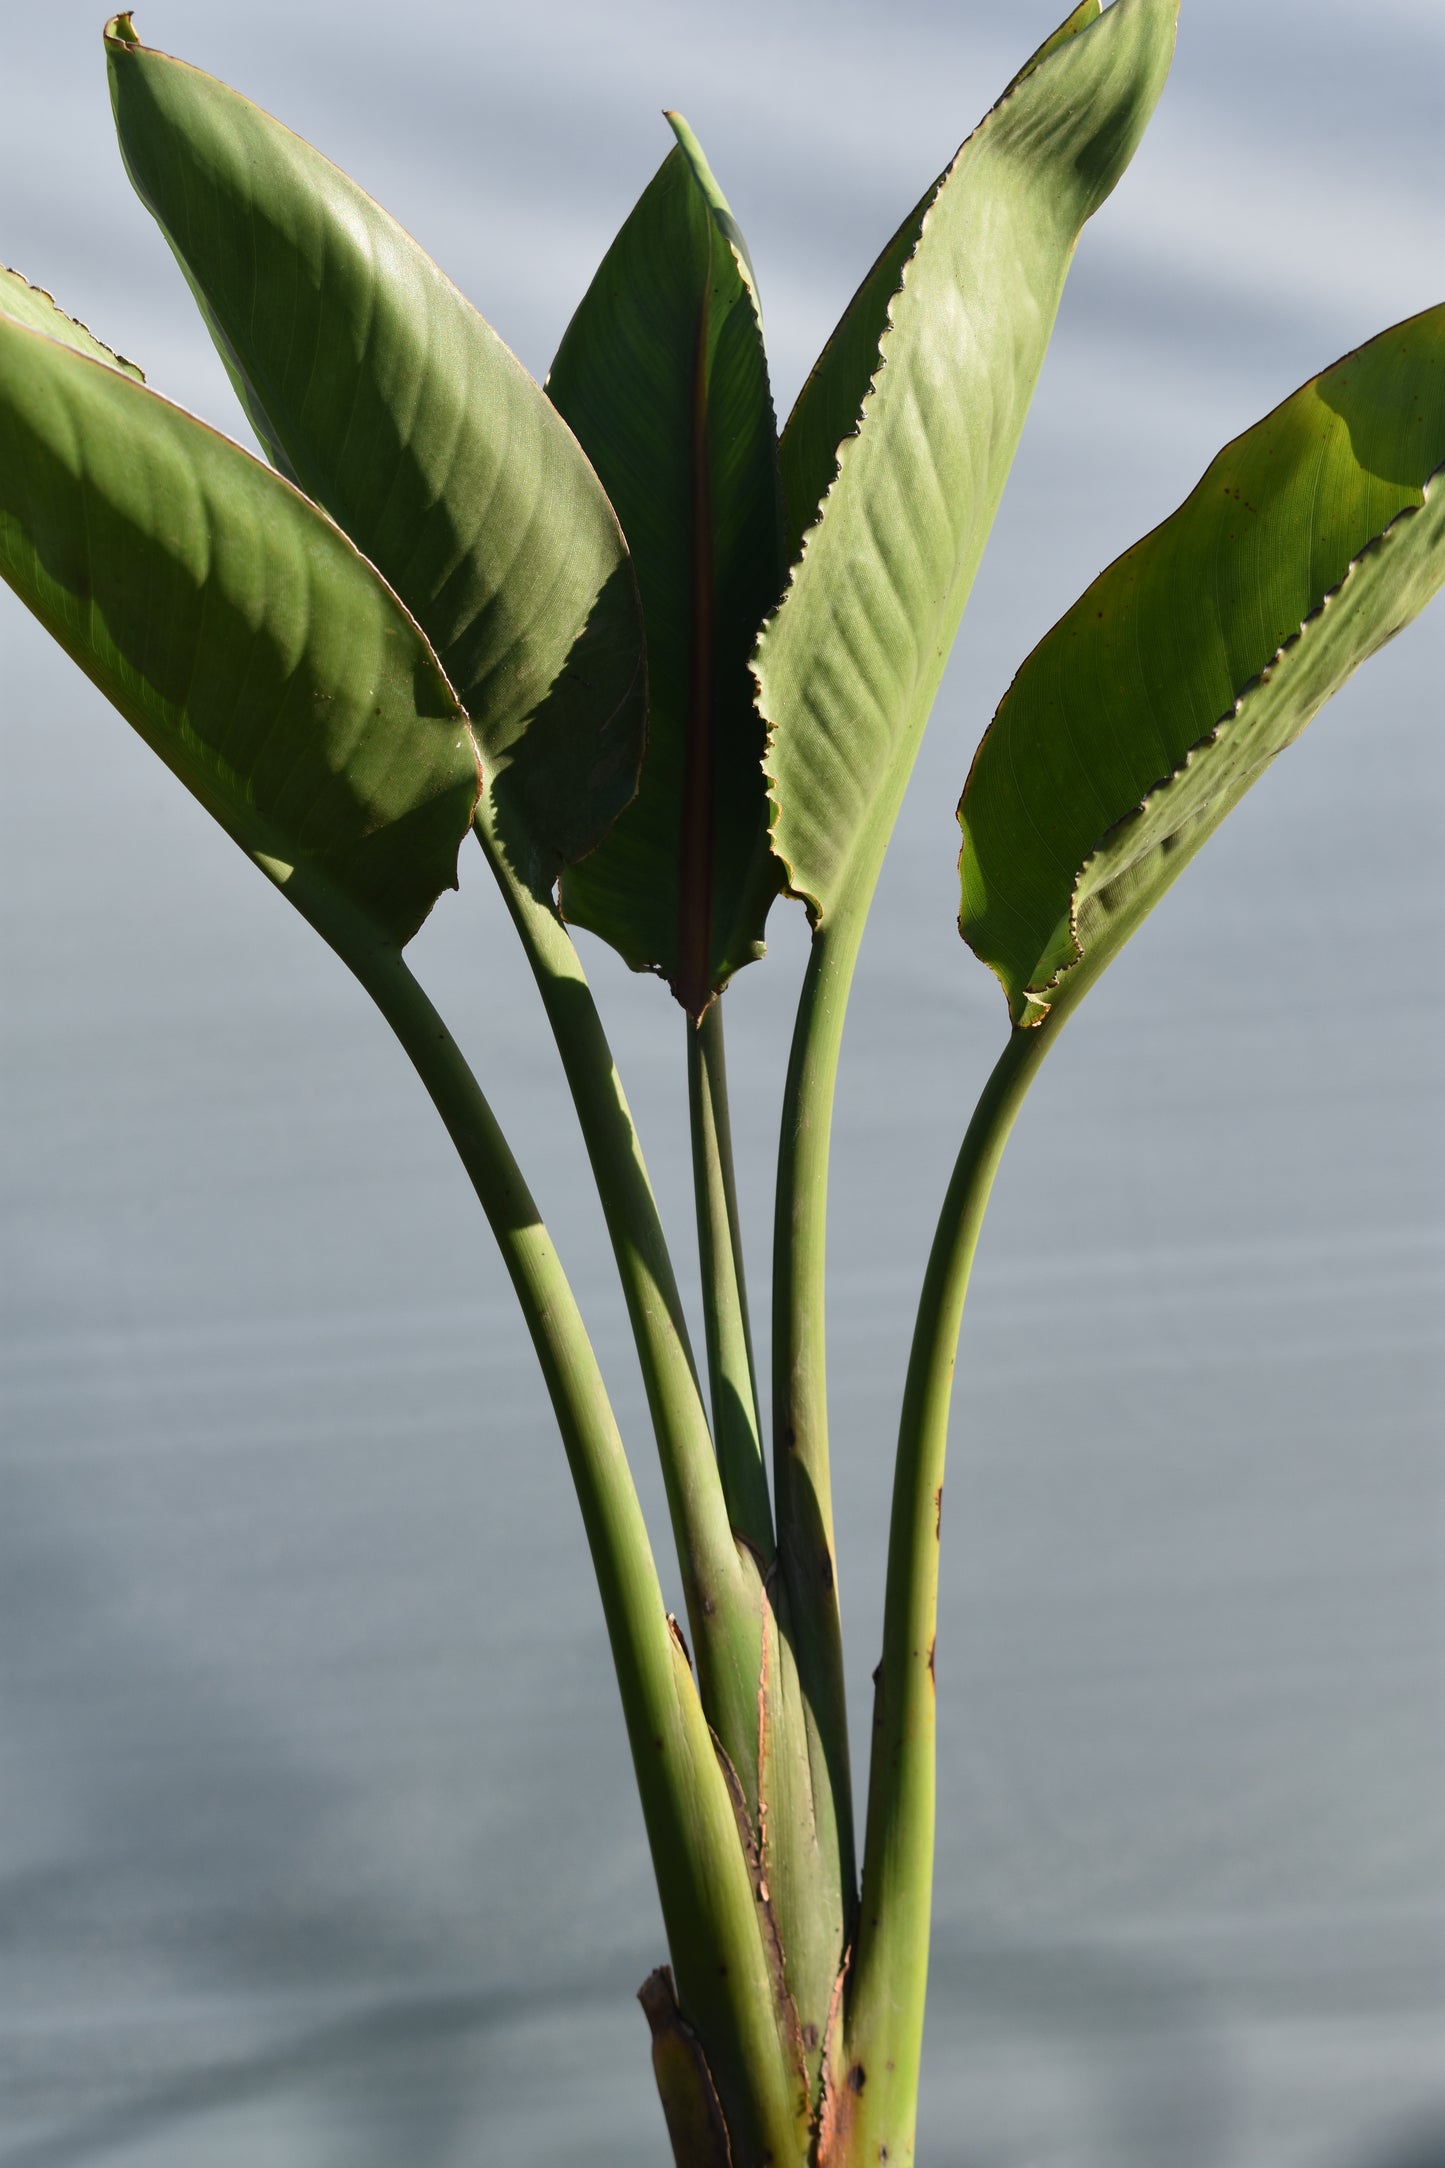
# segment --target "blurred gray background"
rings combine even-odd
[[[3,592],[3,1116],[0,1126],[0,2161],[7,2168],[663,2167],[637,1984],[662,1951],[595,1595],[559,1446],[487,1232],[407,1065],[346,975]],[[1035,1089],[998,1187],[964,1335],[943,1565],[941,1846],[920,2150],[922,2168],[1443,2168],[1445,2153],[1445,1493],[1441,1475],[1443,607],[1376,661],[1253,795],[1091,998]],[[904,815],[850,1017],[834,1167],[832,1346],[841,1563],[851,1666],[862,1688],[875,1657],[893,1422],[923,1255],[957,1138],[1006,1027],[1001,995],[955,936],[954,805],[975,743],[1019,659],[1099,567],[1177,503],[1220,443],[1349,346],[1442,296],[1440,0],[1186,0],[1175,74],[1135,167],[1083,241],[1031,423]],[[140,34],[224,76],[326,149],[420,236],[538,376],[609,238],[669,145],[659,107],[687,111],[752,242],[782,413],[873,251],[1043,34],[1063,2],[646,0],[522,7],[145,0]],[[97,5],[4,1],[0,252],[145,366],[154,385],[245,434],[178,273],[123,179],[109,124]],[[475,853],[412,953],[469,1049],[533,1179],[593,1325],[650,1509],[659,1496],[624,1319],[554,1059]],[[728,1022],[755,1310],[764,1303],[778,1089],[806,937],[796,908],[776,909],[770,956],[729,994]],[[663,991],[588,947],[681,1262],[691,1269],[680,1019]]]

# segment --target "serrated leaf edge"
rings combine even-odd
[[[123,374],[130,376],[132,380],[148,388],[144,372],[139,365],[114,349],[98,337],[84,321],[64,310],[51,291],[31,280],[14,265],[0,266],[6,274],[19,280],[29,291],[38,295],[50,305],[62,319],[83,333],[100,351],[100,355],[80,356],[85,359],[99,360],[101,355],[107,355]],[[20,326],[46,335],[38,325]]]
[[[811,930],[816,931],[825,916],[822,901],[796,881],[794,868],[780,845],[778,831],[785,814],[772,761],[781,726],[769,712],[764,674],[766,645],[791,596],[815,536],[822,527],[852,455],[851,448],[863,435],[888,358],[887,349],[895,324],[895,312],[921,248],[934,207],[967,150],[982,137],[999,114],[1072,40],[1072,36],[1056,46],[1049,39],[1032,55],[968,135],[923,198],[917,234],[888,305],[879,338],[877,361],[861,403],[857,420],[836,448],[834,477],[820,501],[816,515],[801,537],[797,558],[788,571],[784,590],[777,606],[760,628],[750,666],[756,690],[756,703],[767,733],[762,765],[768,792],[768,846],[783,870],[784,892],[804,904]],[[1108,10],[1101,5],[1093,21],[1083,26],[1073,35],[1086,35]]]
[[[1421,505],[1406,505],[1354,555],[1340,578],[1276,650],[1267,663],[1241,686],[1230,708],[1184,752],[1183,759],[1146,789],[1136,804],[1108,825],[1082,859],[1073,878],[1068,911],[1069,934],[1075,951],[1045,983],[1030,982],[1017,998],[1033,1012],[1014,1016],[1014,1000],[999,969],[981,955],[1003,987],[1016,1028],[1035,1029],[1045,1021],[1066,979],[1087,959],[1079,934],[1080,893],[1089,869],[1113,838],[1148,811],[1160,793],[1180,779],[1199,759],[1207,755],[1251,703],[1254,694],[1271,681],[1279,666],[1293,656],[1368,559],[1376,555],[1396,530],[1419,515],[1430,498],[1432,486],[1445,476],[1444,464],[1432,471],[1423,484]],[[1318,707],[1299,726],[1288,743],[1293,743],[1318,713]],[[960,916],[960,933],[975,955],[979,953],[964,930]],[[960,870],[968,847],[966,839],[959,853]]]

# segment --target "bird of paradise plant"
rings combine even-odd
[[[756,281],[740,231],[687,123],[606,255],[540,388],[410,236],[318,152],[215,79],[142,44],[127,13],[104,36],[126,170],[176,254],[269,465],[175,406],[16,272],[0,277],[0,571],[58,641],[351,971],[390,1023],[447,1129],[495,1234],[548,1387],[591,1547],[657,1882],[670,1959],[642,1988],[661,2100],[679,2168],[850,2168],[912,2160],[927,1967],[934,1830],[934,1650],[944,1461],[959,1322],[990,1184],[1030,1083],[1080,1000],[1224,816],[1353,669],[1416,613],[1445,579],[1445,307],[1404,322],[1328,368],[1221,452],[1181,507],[1101,575],[1024,662],[973,759],[959,805],[962,936],[1002,983],[1009,1032],[965,1134],[926,1268],[901,1408],[862,1854],[854,1824],[829,1476],[824,1256],[831,1114],[849,988],[885,850],[1023,425],[1077,239],[1123,173],[1157,102],[1172,56],[1177,0],[1084,0],[1017,75],[866,273],[778,434]],[[403,955],[472,835],[498,883],[558,1045],[610,1236],[643,1371],[685,1597],[686,1627],[668,1614],[621,1434],[562,1264],[482,1089]],[[785,1083],[774,1226],[770,1422],[753,1361],[729,1126],[722,1002],[782,897],[803,904],[812,938]],[[665,983],[683,1011],[707,1346],[697,1363],[636,1129],[569,928],[581,925]]]

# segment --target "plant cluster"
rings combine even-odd
[[[960,931],[1004,988],[1009,1034],[965,1134],[924,1277],[900,1418],[865,1826],[854,1832],[828,1459],[824,1263],[830,1118],[849,987],[884,853],[1017,444],[1079,233],[1123,173],[1160,95],[1174,47],[1176,0],[1084,0],[1021,71],[869,269],[778,434],[754,276],[739,229],[687,123],[600,265],[541,388],[406,232],[318,152],[219,82],[141,43],[127,14],[105,31],[112,97],[125,167],[178,259],[270,465],[173,405],[18,273],[0,275],[0,571],[66,650],[371,993],[433,1099],[495,1233],[550,1392],[595,1561],[671,1957],[642,1989],[661,2096],[679,2168],[844,2167],[912,2159],[926,1977],[934,1831],[934,1648],[944,1460],[959,1322],[989,1188],[1028,1085],[1078,1002],[1235,803],[1358,664],[1420,609],[1445,579],[1445,307],[1409,320],[1325,370],[1220,453],[1180,509],[1100,575],[1022,665],[976,754],[961,797]],[[607,1221],[644,1375],[685,1596],[686,1628],[669,1616],[608,1393],[544,1222],[481,1089],[402,954],[455,872],[469,830],[496,877],[556,1038]],[[812,940],[790,1056],[778,1158],[772,1294],[771,1481],[749,1328],[728,1117],[721,1000],[784,895],[805,906]],[[697,1364],[638,1138],[569,927],[580,925],[665,982],[684,1011],[707,1357]]]

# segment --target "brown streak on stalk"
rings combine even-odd
[[[709,1734],[734,1813],[740,1843],[756,1897],[762,1873],[758,1834],[754,1830],[743,1786],[732,1761],[714,1730],[709,1725]]]
[[[754,1888],[760,1912],[764,1947],[772,1983],[774,2003],[779,2025],[788,2047],[790,2060],[806,2095],[806,2043],[795,2000],[787,1984],[785,1954],[769,1884],[771,1849],[766,1795],[773,1758],[772,1696],[775,1685],[776,1622],[769,1590],[776,1568],[771,1569],[762,1586],[762,1656],[759,1687],[758,1831],[756,1855],[749,1860],[754,1869]]]
[[[826,2082],[816,2152],[817,2168],[845,2168],[851,2157],[851,2139],[859,2102],[866,2083],[866,2073],[862,2065],[855,2063],[838,2083],[830,2075]]]
[[[693,1020],[699,1019],[711,998],[711,941],[716,725],[713,660],[713,572],[707,402],[708,384],[707,358],[711,269],[710,260],[699,311],[694,368],[691,461],[691,525],[690,548],[691,598],[689,693],[680,845],[678,971],[674,992]]]
[[[765,1795],[765,1786],[768,1782],[770,1723],[770,1700],[774,1625],[772,1607],[765,1577],[761,1593],[761,1655],[758,1700],[758,1826],[760,1855],[766,1843],[766,1819],[768,1810]]]
[[[847,2126],[851,2119],[848,2105],[840,2099],[836,2075],[836,2059],[840,2044],[845,1985],[850,1967],[852,1951],[851,1945],[845,1948],[831,1996],[825,2025],[820,2077],[821,2087],[817,2113],[817,2138],[815,2152],[817,2168],[830,2168],[830,2164],[841,2161],[840,2148],[846,2143]]]

